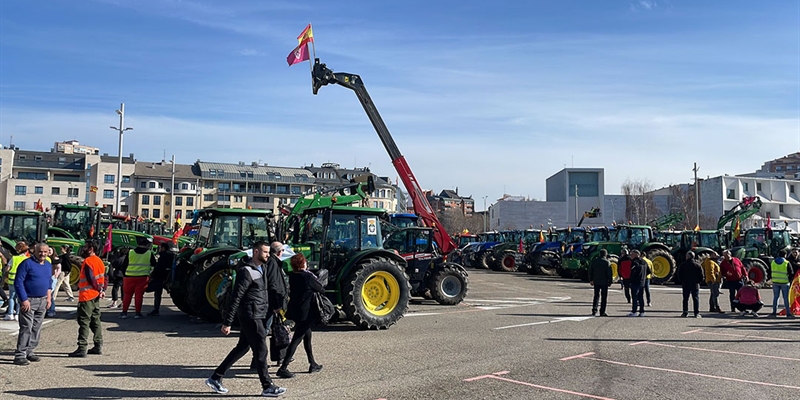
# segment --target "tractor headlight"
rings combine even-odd
[[[229,256],[228,261],[229,266],[235,266],[238,262],[238,260],[233,258],[230,258]]]

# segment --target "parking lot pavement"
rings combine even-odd
[[[441,306],[430,300],[414,299],[407,315],[388,331],[363,331],[345,323],[322,327],[313,335],[315,358],[325,366],[320,374],[308,375],[304,352],[300,348],[290,369],[299,372],[295,378],[274,380],[288,389],[283,399],[562,399],[585,398],[604,399],[771,398],[786,399],[800,396],[800,382],[795,378],[800,367],[800,324],[796,320],[740,317],[729,315],[705,315],[704,319],[680,318],[681,294],[670,287],[653,289],[653,308],[646,310],[646,317],[627,318],[629,307],[617,285],[609,294],[609,318],[589,317],[592,290],[588,284],[555,278],[469,270],[471,287],[467,299],[459,306]],[[3,398],[107,399],[126,398],[217,398],[202,382],[235,344],[237,335],[221,336],[218,326],[189,318],[171,308],[158,317],[118,320],[119,310],[104,310],[105,354],[78,360],[65,357],[75,346],[77,323],[67,309],[44,327],[39,352],[43,361],[23,367],[11,365],[15,335],[0,331],[0,390]],[[257,375],[247,369],[249,354],[236,365],[224,382],[231,391],[226,397],[248,397],[260,393]],[[708,294],[701,294],[701,301],[706,304]]]

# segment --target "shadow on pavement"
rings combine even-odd
[[[66,368],[79,369],[95,373],[94,376],[101,377],[117,378],[121,377],[136,378],[156,378],[205,379],[211,374],[216,366],[159,365],[135,364],[82,364],[78,365],[65,366]]]
[[[135,390],[130,390],[111,388],[93,387],[82,387],[78,388],[57,388],[9,391],[5,393],[36,398],[61,399],[116,399],[139,398],[220,398],[219,394],[214,393],[209,390],[203,391],[200,388],[197,392],[181,391]],[[226,398],[239,398],[256,396],[259,394],[254,391],[253,394],[249,394],[233,395],[229,393],[224,396]]]
[[[710,339],[661,339],[655,340],[651,338],[641,339],[611,339],[589,338],[546,338],[547,341],[580,342],[608,342],[633,343],[646,341],[650,341],[664,343],[748,343],[800,343],[800,340],[787,340],[783,339],[773,340],[752,340],[732,339],[728,340]]]

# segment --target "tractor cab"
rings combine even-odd
[[[51,226],[48,230],[48,236],[85,240],[91,238],[100,233],[100,209],[96,207],[82,206],[67,204],[56,204]]]
[[[47,228],[47,223],[45,214],[35,211],[0,211],[0,240],[3,244],[0,247],[6,255],[16,255],[15,248],[16,242],[23,241],[30,244],[44,241]]]

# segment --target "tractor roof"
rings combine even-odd
[[[56,207],[68,209],[75,209],[79,210],[90,209],[97,209],[98,207],[80,205],[72,204],[57,204]]]
[[[200,212],[205,214],[220,215],[231,215],[254,216],[272,216],[272,210],[248,209],[219,208],[208,208],[203,210]]]
[[[349,212],[360,214],[365,214],[382,215],[386,213],[386,210],[379,208],[359,207],[344,205],[335,205],[330,208],[336,211]],[[326,207],[320,207],[323,208],[328,208]]]
[[[43,214],[42,212],[36,211],[8,211],[2,210],[4,211],[0,211],[0,215],[22,216],[37,216],[37,217]]]

